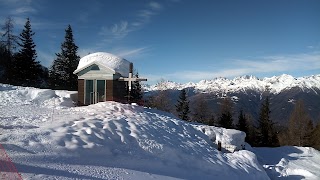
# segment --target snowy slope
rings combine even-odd
[[[273,178],[277,176],[263,170],[269,168],[264,160],[276,152],[266,150],[262,152],[257,150],[258,158],[254,153],[255,149],[237,151],[233,153],[222,153],[216,150],[216,146],[212,141],[221,141],[227,144],[238,146],[244,142],[244,133],[234,130],[190,124],[175,118],[171,114],[134,105],[126,105],[114,102],[106,102],[84,107],[74,107],[70,99],[74,92],[46,90],[40,89],[9,86],[0,84],[0,142],[4,147],[24,179],[158,179],[269,179],[268,174]],[[320,166],[316,160],[320,159],[319,152],[310,148],[314,153],[305,154],[305,156],[296,156],[303,161],[292,161],[296,164],[310,162],[309,166],[303,171],[295,171],[302,177],[319,177]],[[287,158],[287,163],[291,163],[292,159]],[[263,164],[259,164],[258,159]]]
[[[73,105],[65,102],[71,101],[66,97],[73,92],[58,93],[57,91],[31,88],[16,87],[1,85],[0,97],[2,106],[0,111],[1,117],[1,129],[0,142],[5,148],[22,175],[24,179],[67,179],[71,178],[86,179],[149,179],[153,178],[162,179],[210,179],[214,177],[220,179],[269,179],[253,153],[249,151],[241,151],[231,154],[218,152],[214,147],[208,136],[190,124],[177,119],[171,115],[163,112],[132,105],[128,105],[112,102],[101,103],[85,107],[67,107]]]
[[[165,82],[159,86],[159,85],[146,86],[145,89],[147,91],[153,91],[158,90],[169,89],[180,90],[186,88],[193,88],[197,91],[202,92],[236,92],[240,91],[253,90],[257,91],[262,92],[269,88],[271,93],[277,94],[284,90],[289,89],[295,87],[301,88],[302,90],[307,89],[320,89],[320,74],[316,75],[295,78],[290,75],[283,74],[279,76],[275,76],[268,78],[259,79],[253,76],[245,76],[237,77],[233,79],[221,78],[216,78],[212,80],[202,80],[197,83],[192,83],[190,82],[185,84],[181,84],[169,81]]]
[[[312,148],[306,147],[297,147],[285,146],[287,147],[269,148],[254,148],[254,151],[257,155],[259,160],[263,165],[271,179],[311,179],[316,180],[320,179],[320,172],[319,168],[320,164],[320,152]]]

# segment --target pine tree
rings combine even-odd
[[[310,138],[313,127],[312,121],[305,110],[303,101],[302,100],[298,100],[290,116],[288,130],[288,141],[289,139],[288,145],[305,146],[311,145],[310,144]]]
[[[13,71],[10,71],[11,63],[11,54],[4,45],[0,42],[0,83],[10,83],[10,73]]]
[[[49,76],[50,80],[51,88],[56,89],[77,90],[78,86],[77,75],[73,74],[73,73],[76,69],[78,65],[80,58],[77,54],[78,47],[74,42],[74,40],[71,26],[69,24],[67,28],[65,31],[65,40],[61,45],[61,52],[56,54],[57,58],[53,61],[53,65],[50,67]]]
[[[238,122],[236,126],[237,129],[244,132],[248,135],[248,129],[247,120],[244,113],[243,114],[243,110],[241,108],[238,118]]]
[[[189,100],[188,102],[187,97],[185,89],[182,89],[180,93],[178,101],[176,105],[175,104],[176,110],[176,111],[178,114],[178,116],[180,119],[188,121],[189,119],[190,110],[189,107]]]
[[[318,150],[320,150],[320,140],[319,142],[320,136],[320,121],[318,121],[318,123],[314,129],[313,130],[310,138],[311,146]]]
[[[14,35],[13,31],[14,29],[14,21],[12,17],[7,17],[7,18],[4,25],[3,25],[1,29],[3,30],[2,37],[1,41],[6,48],[8,52],[12,53],[11,54],[11,56],[14,52],[15,51],[18,40],[18,36]]]
[[[246,119],[247,119],[247,123],[248,131],[246,135],[245,141],[251,145],[252,146],[256,146],[260,145],[258,143],[257,133],[258,131],[257,129],[254,125],[254,120],[251,114],[247,114]]]
[[[259,146],[267,147],[271,147],[278,146],[279,144],[279,142],[277,138],[277,135],[274,128],[274,123],[271,121],[270,116],[270,112],[271,114],[270,108],[269,97],[267,96],[260,110],[259,121],[258,120],[259,126],[258,125],[259,135]]]
[[[232,111],[232,102],[230,98],[224,98],[222,101],[220,109],[219,126],[230,129],[234,128],[233,127]]]
[[[131,102],[138,103],[136,104],[143,105],[143,92],[140,81],[134,81],[132,85],[131,96]],[[135,78],[139,78],[139,74],[138,71],[137,71],[134,76]]]
[[[35,45],[32,37],[36,34],[32,31],[31,26],[30,20],[28,17],[24,27],[19,37],[20,42],[17,44],[21,47],[20,48],[19,52],[15,55],[14,62],[14,73],[13,77],[15,80],[16,85],[39,87],[41,82],[41,77],[40,77],[43,72],[42,68],[40,64],[36,59],[37,58],[37,54],[35,49],[36,45]]]
[[[204,95],[200,95],[198,96],[197,96],[193,104],[193,115],[192,120],[193,122],[197,122],[205,124],[207,124],[211,117],[210,116],[210,110],[207,101],[204,97]]]

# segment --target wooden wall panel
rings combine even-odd
[[[78,79],[78,105],[80,106],[84,105],[84,79]]]
[[[114,100],[118,102],[127,103],[127,92],[126,83],[128,82],[120,81],[114,81],[113,92],[114,96]]]
[[[113,101],[114,99],[113,95],[114,96],[113,88],[114,84],[113,85],[113,80],[106,80],[106,101]]]

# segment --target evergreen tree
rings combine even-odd
[[[135,81],[132,83],[131,98],[131,102],[138,103],[136,104],[143,105],[143,92],[140,81]],[[135,78],[139,78],[139,75],[138,71],[137,71],[134,76]]]
[[[274,123],[271,121],[270,116],[271,111],[270,110],[269,97],[267,96],[260,110],[259,121],[258,120],[259,126],[258,125],[259,135],[259,146],[268,147],[274,147],[279,145],[279,142],[277,138],[277,135],[274,128]]]
[[[320,150],[320,140],[319,142],[320,136],[320,121],[318,121],[318,123],[314,129],[313,129],[310,140],[311,144],[311,146],[318,150]]]
[[[201,94],[197,96],[193,104],[193,116],[192,121],[201,123],[206,124],[207,124],[211,117],[210,116],[210,110],[207,102],[203,94],[202,96]]]
[[[176,110],[176,111],[178,114],[178,116],[180,119],[188,121],[189,120],[189,116],[188,116],[190,113],[189,104],[189,100],[188,102],[187,97],[185,89],[182,89],[180,93],[178,101],[176,105],[175,104]]]
[[[5,22],[1,29],[2,29],[3,33],[0,32],[1,36],[0,45],[0,82],[10,84],[14,83],[12,82],[13,78],[12,79],[14,69],[13,66],[13,57],[17,44],[18,37],[13,33],[14,27],[14,22],[13,18],[9,17],[8,17]]]
[[[302,146],[306,146],[310,145],[310,138],[313,127],[312,121],[305,110],[303,101],[302,100],[298,100],[290,116],[288,130],[288,145]]]
[[[254,120],[251,114],[247,114],[246,118],[247,120],[247,125],[248,131],[246,135],[245,141],[251,145],[252,146],[256,146],[260,145],[258,143],[257,133],[258,131],[257,129],[254,125]]]
[[[16,48],[17,43],[18,41],[18,37],[13,33],[14,27],[14,22],[13,18],[9,17],[8,16],[4,24],[1,29],[3,30],[1,41],[7,50],[7,51],[11,53],[11,55],[13,54]]]
[[[15,55],[14,60],[14,73],[13,77],[16,85],[39,87],[39,83],[41,83],[41,77],[40,77],[43,72],[43,70],[39,62],[37,60],[36,62],[37,54],[35,48],[36,46],[32,38],[33,37],[35,33],[32,31],[31,26],[30,20],[28,17],[24,27],[19,37],[20,42],[17,44],[21,47],[20,48],[19,52]]]
[[[78,47],[74,42],[74,40],[71,26],[69,24],[67,28],[65,31],[65,39],[63,43],[61,45],[61,52],[56,54],[56,58],[53,62],[53,64],[50,68],[49,73],[51,88],[56,89],[77,90],[78,82],[77,77],[78,76],[72,73],[76,70],[76,69],[78,65],[80,58],[77,54]]]
[[[232,102],[230,98],[224,98],[222,101],[220,109],[219,126],[230,129],[234,128],[233,127],[232,110]]]
[[[11,54],[4,45],[0,42],[0,83],[9,83],[10,85],[10,73],[13,71],[10,71],[11,63],[12,56],[9,54]]]
[[[238,122],[236,126],[237,129],[246,133],[248,133],[247,118],[246,120],[245,114],[244,114],[242,109],[241,108],[238,118]]]

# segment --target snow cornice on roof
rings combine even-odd
[[[83,57],[83,58],[80,59],[77,69],[74,72],[74,74],[76,74],[90,66],[94,64],[96,64],[102,66],[111,70],[115,73],[118,73],[122,75],[123,76],[127,76],[129,73],[130,62],[125,59],[109,53],[103,52],[96,52]]]

